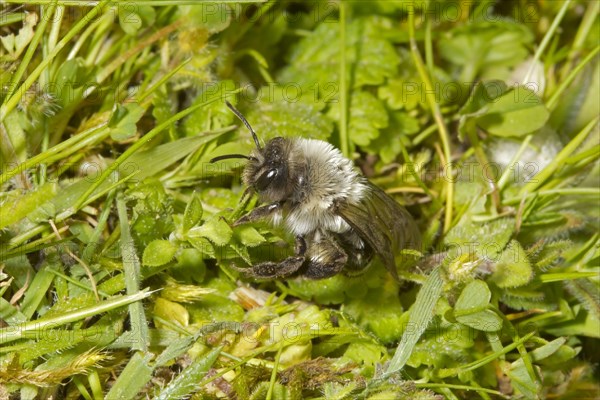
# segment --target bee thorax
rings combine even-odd
[[[285,219],[286,226],[296,235],[304,235],[320,228],[331,232],[342,233],[348,231],[350,227],[333,209],[333,205],[337,202],[343,201],[353,204],[358,204],[364,196],[366,188],[363,179],[355,169],[351,161],[343,156],[340,151],[327,142],[309,139],[295,139],[290,156],[290,171],[294,171],[290,177],[294,184],[295,188],[290,199],[290,209]]]

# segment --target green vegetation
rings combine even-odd
[[[600,264],[599,1],[378,1],[248,2],[7,0],[0,8],[0,398],[128,399],[133,398],[342,399],[599,398],[598,370],[600,330]],[[281,259],[293,251],[293,240],[284,229],[261,224],[232,227],[232,222],[257,203],[242,196],[240,160],[208,161],[223,154],[248,154],[255,143],[224,103],[227,99],[241,110],[264,141],[277,136],[301,136],[330,141],[416,217],[423,233],[424,254],[416,267],[399,269],[400,282],[395,282],[377,259],[363,276],[310,281],[298,278],[271,282],[247,282],[237,269],[263,261]]]

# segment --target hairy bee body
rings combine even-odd
[[[262,205],[254,209],[233,224],[237,225],[263,219],[270,219],[273,224],[283,224],[296,238],[295,255],[279,262],[266,262],[240,270],[248,276],[261,279],[268,279],[299,275],[314,279],[326,278],[342,272],[348,275],[358,274],[366,268],[374,255],[379,256],[390,273],[397,279],[395,256],[404,248],[418,248],[420,244],[420,234],[414,221],[406,210],[380,189],[372,184],[357,171],[351,160],[344,157],[340,151],[327,142],[312,139],[275,137],[269,141],[262,148],[256,135],[244,117],[234,107],[227,103],[229,107],[244,123],[252,133],[257,148],[248,156],[238,155],[221,156],[216,159],[239,157],[248,159],[241,178],[248,189],[257,194]]]
[[[341,216],[335,213],[332,207],[336,201],[345,201],[351,204],[359,204],[367,190],[365,179],[357,173],[351,161],[342,156],[341,152],[330,144],[324,141],[300,138],[275,138],[264,148],[271,160],[286,160],[284,184],[258,192],[259,200],[266,203],[286,201],[286,206],[271,215],[273,224],[284,223],[289,230],[296,235],[308,235],[320,229],[343,234],[351,229]],[[257,150],[252,153],[258,162],[249,162],[244,171],[243,178],[245,185],[252,187],[254,179],[274,164],[267,161]]]

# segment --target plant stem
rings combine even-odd
[[[340,124],[339,128],[340,138],[340,145],[342,153],[345,157],[349,157],[348,116],[348,104],[347,79],[346,28],[346,6],[345,1],[341,0],[339,4],[340,45],[340,68],[339,72],[340,76]]]
[[[409,8],[409,26],[410,48],[413,59],[420,76],[425,85],[426,95],[427,101],[437,125],[444,156],[448,165],[449,175],[453,177],[453,169],[451,163],[451,155],[449,133],[440,110],[439,106],[436,101],[435,93],[430,76],[428,74],[417,46],[415,35],[414,6]],[[446,198],[444,224],[444,233],[448,232],[452,224],[453,210],[454,184],[453,179],[446,179]]]
[[[567,10],[571,0],[566,0],[557,14],[548,30],[544,36],[531,61],[530,62],[529,67],[522,81],[522,84],[525,85],[528,83],[534,68],[536,64],[540,59],[542,54],[545,50],[553,36],[564,16]]]

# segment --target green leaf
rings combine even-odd
[[[51,95],[57,99],[59,104],[63,107],[71,107],[75,106],[82,96],[84,89],[93,87],[89,85],[96,83],[96,77],[94,76],[92,66],[88,65],[84,59],[80,57],[76,57],[68,60],[61,64],[54,75],[52,85],[49,85],[48,90]]]
[[[495,264],[495,269],[489,280],[501,288],[515,287],[527,284],[533,278],[533,271],[527,255],[525,251],[519,242],[515,240],[511,240],[501,254],[498,260]]]
[[[129,103],[124,106],[117,104],[110,119],[109,124],[111,138],[115,140],[125,140],[131,138],[137,133],[137,123],[145,113],[145,109],[137,103]]]
[[[438,42],[438,50],[443,58],[455,64],[463,67],[461,81],[472,82],[476,77],[488,74],[497,76],[499,67],[505,68],[515,66],[522,62],[529,54],[528,47],[534,38],[527,26],[509,20],[497,18],[483,18],[474,22],[459,25],[442,36]]]
[[[362,299],[367,295],[370,290],[377,290],[388,277],[388,273],[380,263],[375,262],[367,273],[359,277],[348,277],[343,274],[339,274],[332,277],[320,280],[296,279],[288,280],[288,284],[290,293],[300,298],[317,302],[323,304],[339,304],[348,299]]]
[[[502,326],[502,320],[494,311],[486,309],[491,298],[491,293],[486,283],[480,280],[474,280],[467,285],[461,293],[456,303],[454,310],[454,315],[457,321],[472,328],[483,331],[492,332],[500,330]]]
[[[299,101],[276,101],[272,102],[262,101],[255,104],[246,115],[248,120],[262,141],[267,141],[272,138],[277,136],[290,137],[301,137],[325,140],[330,136],[333,129],[333,125],[332,121],[320,112],[321,107],[319,103]],[[251,140],[249,132],[247,134],[247,140]]]
[[[460,111],[461,116],[480,115],[481,113],[486,111],[486,107],[496,99],[504,94],[509,90],[505,82],[498,80],[490,80],[488,81],[478,82],[470,94],[469,98]]]
[[[203,297],[201,304],[187,306],[192,321],[211,322],[218,321],[227,321],[236,325],[235,322],[239,322],[243,320],[245,316],[245,312],[239,303],[227,297],[236,287],[235,283],[227,278],[212,278],[204,287],[210,289],[215,289],[217,293],[210,293]]]
[[[221,31],[228,27],[236,14],[231,10],[227,9],[225,4],[221,3],[210,3],[188,3],[188,6],[186,3],[176,6],[178,17],[184,19],[187,23],[206,29],[213,34]]]
[[[534,398],[539,391],[542,384],[539,380],[533,380],[531,374],[528,372],[525,364],[523,358],[520,358],[512,363],[508,373],[514,387],[529,398]],[[564,338],[558,338],[530,352],[529,355],[534,362],[538,362],[549,357],[557,352],[567,340]]]
[[[562,345],[566,342],[566,338],[558,338],[530,352],[532,359],[536,362],[544,359],[550,356],[559,350]],[[523,361],[520,359],[515,362],[515,364]]]
[[[214,246],[209,240],[203,237],[198,237],[190,236],[189,233],[186,236],[186,240],[203,256],[209,258],[216,258],[216,254]]]
[[[155,321],[155,326],[158,328],[169,328],[160,321],[160,319],[172,322],[182,327],[188,326],[189,322],[189,314],[186,308],[177,302],[171,301],[162,297],[158,297],[154,303],[153,314]]]
[[[266,240],[254,227],[250,226],[242,226],[237,228],[235,232],[236,236],[243,245],[250,247],[254,247],[259,245],[265,242]]]
[[[484,115],[477,118],[477,125],[484,129],[493,135],[503,137],[522,137],[543,127],[549,117],[549,113],[540,98],[532,91],[524,87],[520,86],[495,99],[488,107]]]
[[[216,216],[207,221],[201,226],[192,228],[188,233],[188,236],[193,237],[202,237],[207,239],[218,246],[223,246],[229,243],[233,233],[231,228],[227,222],[220,216]]]
[[[386,85],[379,86],[378,91],[378,97],[385,101],[390,108],[395,110],[400,109],[413,110],[421,103],[425,108],[425,96],[422,90],[422,84],[415,75],[410,77],[396,78],[392,78],[387,81]]]
[[[386,349],[380,345],[371,342],[363,341],[350,343],[350,344],[344,353],[344,356],[357,363],[362,364],[370,365],[374,365],[381,362],[382,357]]]
[[[465,315],[457,317],[457,321],[461,323],[474,329],[486,332],[494,332],[499,331],[502,327],[503,322],[501,317],[491,310],[485,310],[472,314]]]
[[[365,91],[356,91],[352,96],[350,107],[349,124],[350,137],[353,142],[360,146],[366,146],[380,135],[380,129],[388,127],[388,114],[380,100],[370,93]],[[330,110],[329,114],[333,120],[339,121],[339,104],[335,104]]]
[[[472,219],[465,215],[457,225],[450,230],[444,239],[445,245],[449,247],[450,257],[468,255],[473,251],[476,258],[483,260],[497,260],[513,234],[514,230],[514,220],[511,218],[501,218],[485,223],[472,222]]]
[[[596,280],[590,279],[576,279],[574,280],[565,282],[564,285],[565,289],[580,301],[581,305],[596,319],[600,319],[600,285]]]
[[[512,386],[518,393],[522,394],[525,398],[532,399],[539,398],[536,396],[540,393],[541,383],[539,380],[533,380],[524,363],[522,362],[510,368],[507,372],[509,378]],[[536,368],[539,372],[539,368]],[[521,361],[522,359],[517,360]]]
[[[178,248],[175,244],[167,240],[154,240],[148,244],[144,251],[142,259],[143,259],[143,265],[148,266],[160,266],[168,263],[174,258]]]
[[[194,192],[190,201],[186,206],[184,213],[183,220],[183,233],[187,233],[190,229],[198,224],[202,218],[203,212],[202,204],[196,192]]]
[[[132,233],[136,246],[141,249],[157,238],[167,237],[174,229],[172,204],[172,199],[166,192],[162,182],[157,179],[146,179],[141,183],[132,187],[127,194],[128,200],[130,199],[134,203],[131,227]]]
[[[356,144],[360,146],[365,146],[380,135],[380,130],[388,126],[388,115],[382,103],[373,95],[367,92],[360,92],[353,94],[350,107],[349,126],[348,128],[351,133],[351,140]]]
[[[170,270],[172,273],[173,278],[183,282],[190,279],[195,282],[202,282],[206,274],[206,267],[203,254],[195,248],[185,248],[176,254],[177,262]]]
[[[472,134],[477,134],[476,117],[483,115],[487,112],[487,108],[489,104],[502,95],[508,90],[507,85],[502,81],[494,80],[477,83],[471,92],[466,102],[460,111],[460,116],[458,129],[460,139],[464,140],[470,132]]]
[[[21,162],[27,160],[28,146],[28,137],[27,132],[29,123],[28,119],[31,117],[26,114],[18,110],[14,110],[5,117],[3,122],[4,128],[12,146],[12,153],[14,153],[13,159]]]
[[[350,292],[358,297],[365,296],[367,288],[362,284],[357,284],[355,280],[340,274],[335,276],[321,280],[302,280],[298,279],[287,281],[292,294],[303,299],[313,299],[319,303],[324,304],[339,304],[343,302]]]
[[[0,41],[9,54],[10,59],[15,60],[18,58],[33,38],[34,34],[33,28],[36,26],[40,16],[34,12],[27,12],[23,21],[23,25],[16,36],[12,33],[0,37]]]
[[[338,96],[337,89],[332,93],[328,90],[336,87],[340,79],[339,74],[340,46],[339,25],[325,21],[295,45],[292,49],[289,63],[280,73],[277,80],[281,82],[294,82],[300,84],[303,88],[320,93],[322,97],[330,100]],[[377,85],[383,83],[386,77],[390,77],[396,75],[399,57],[393,46],[382,34],[380,25],[387,18],[359,17],[349,22],[347,26],[346,47],[347,64],[352,67],[353,77],[352,81],[355,89],[366,85]]]
[[[600,325],[600,321],[594,314],[583,309],[579,309],[577,313],[576,317],[563,322],[555,323],[546,327],[546,331],[551,334],[557,336],[583,336],[600,339],[600,331],[598,328]]]
[[[485,309],[489,303],[491,297],[491,293],[486,283],[481,280],[474,280],[467,285],[462,291],[455,305],[454,313],[457,318],[462,315],[466,315],[476,313]]]
[[[118,11],[119,23],[122,29],[129,35],[136,35],[142,26],[151,26],[154,22],[156,15],[154,8],[148,5],[143,5],[132,3],[126,3],[119,6]]]
[[[19,221],[27,216],[42,204],[54,197],[57,193],[58,186],[50,183],[36,189],[37,190],[24,194],[19,193],[7,194],[3,200],[2,207],[0,207],[0,229],[13,224]]]
[[[393,162],[402,150],[402,141],[405,146],[411,145],[408,136],[420,131],[420,126],[419,121],[408,113],[402,111],[392,112],[391,117],[390,125],[382,131],[378,138],[371,141],[368,146],[364,146],[363,148],[373,154],[379,154],[381,161],[385,164]]]
[[[397,295],[398,287],[393,281],[388,281],[382,288],[378,288],[369,291],[365,297],[356,299],[351,299],[344,304],[343,311],[349,314],[362,327],[374,333],[383,343],[387,343],[398,340],[402,333],[402,306]]]

